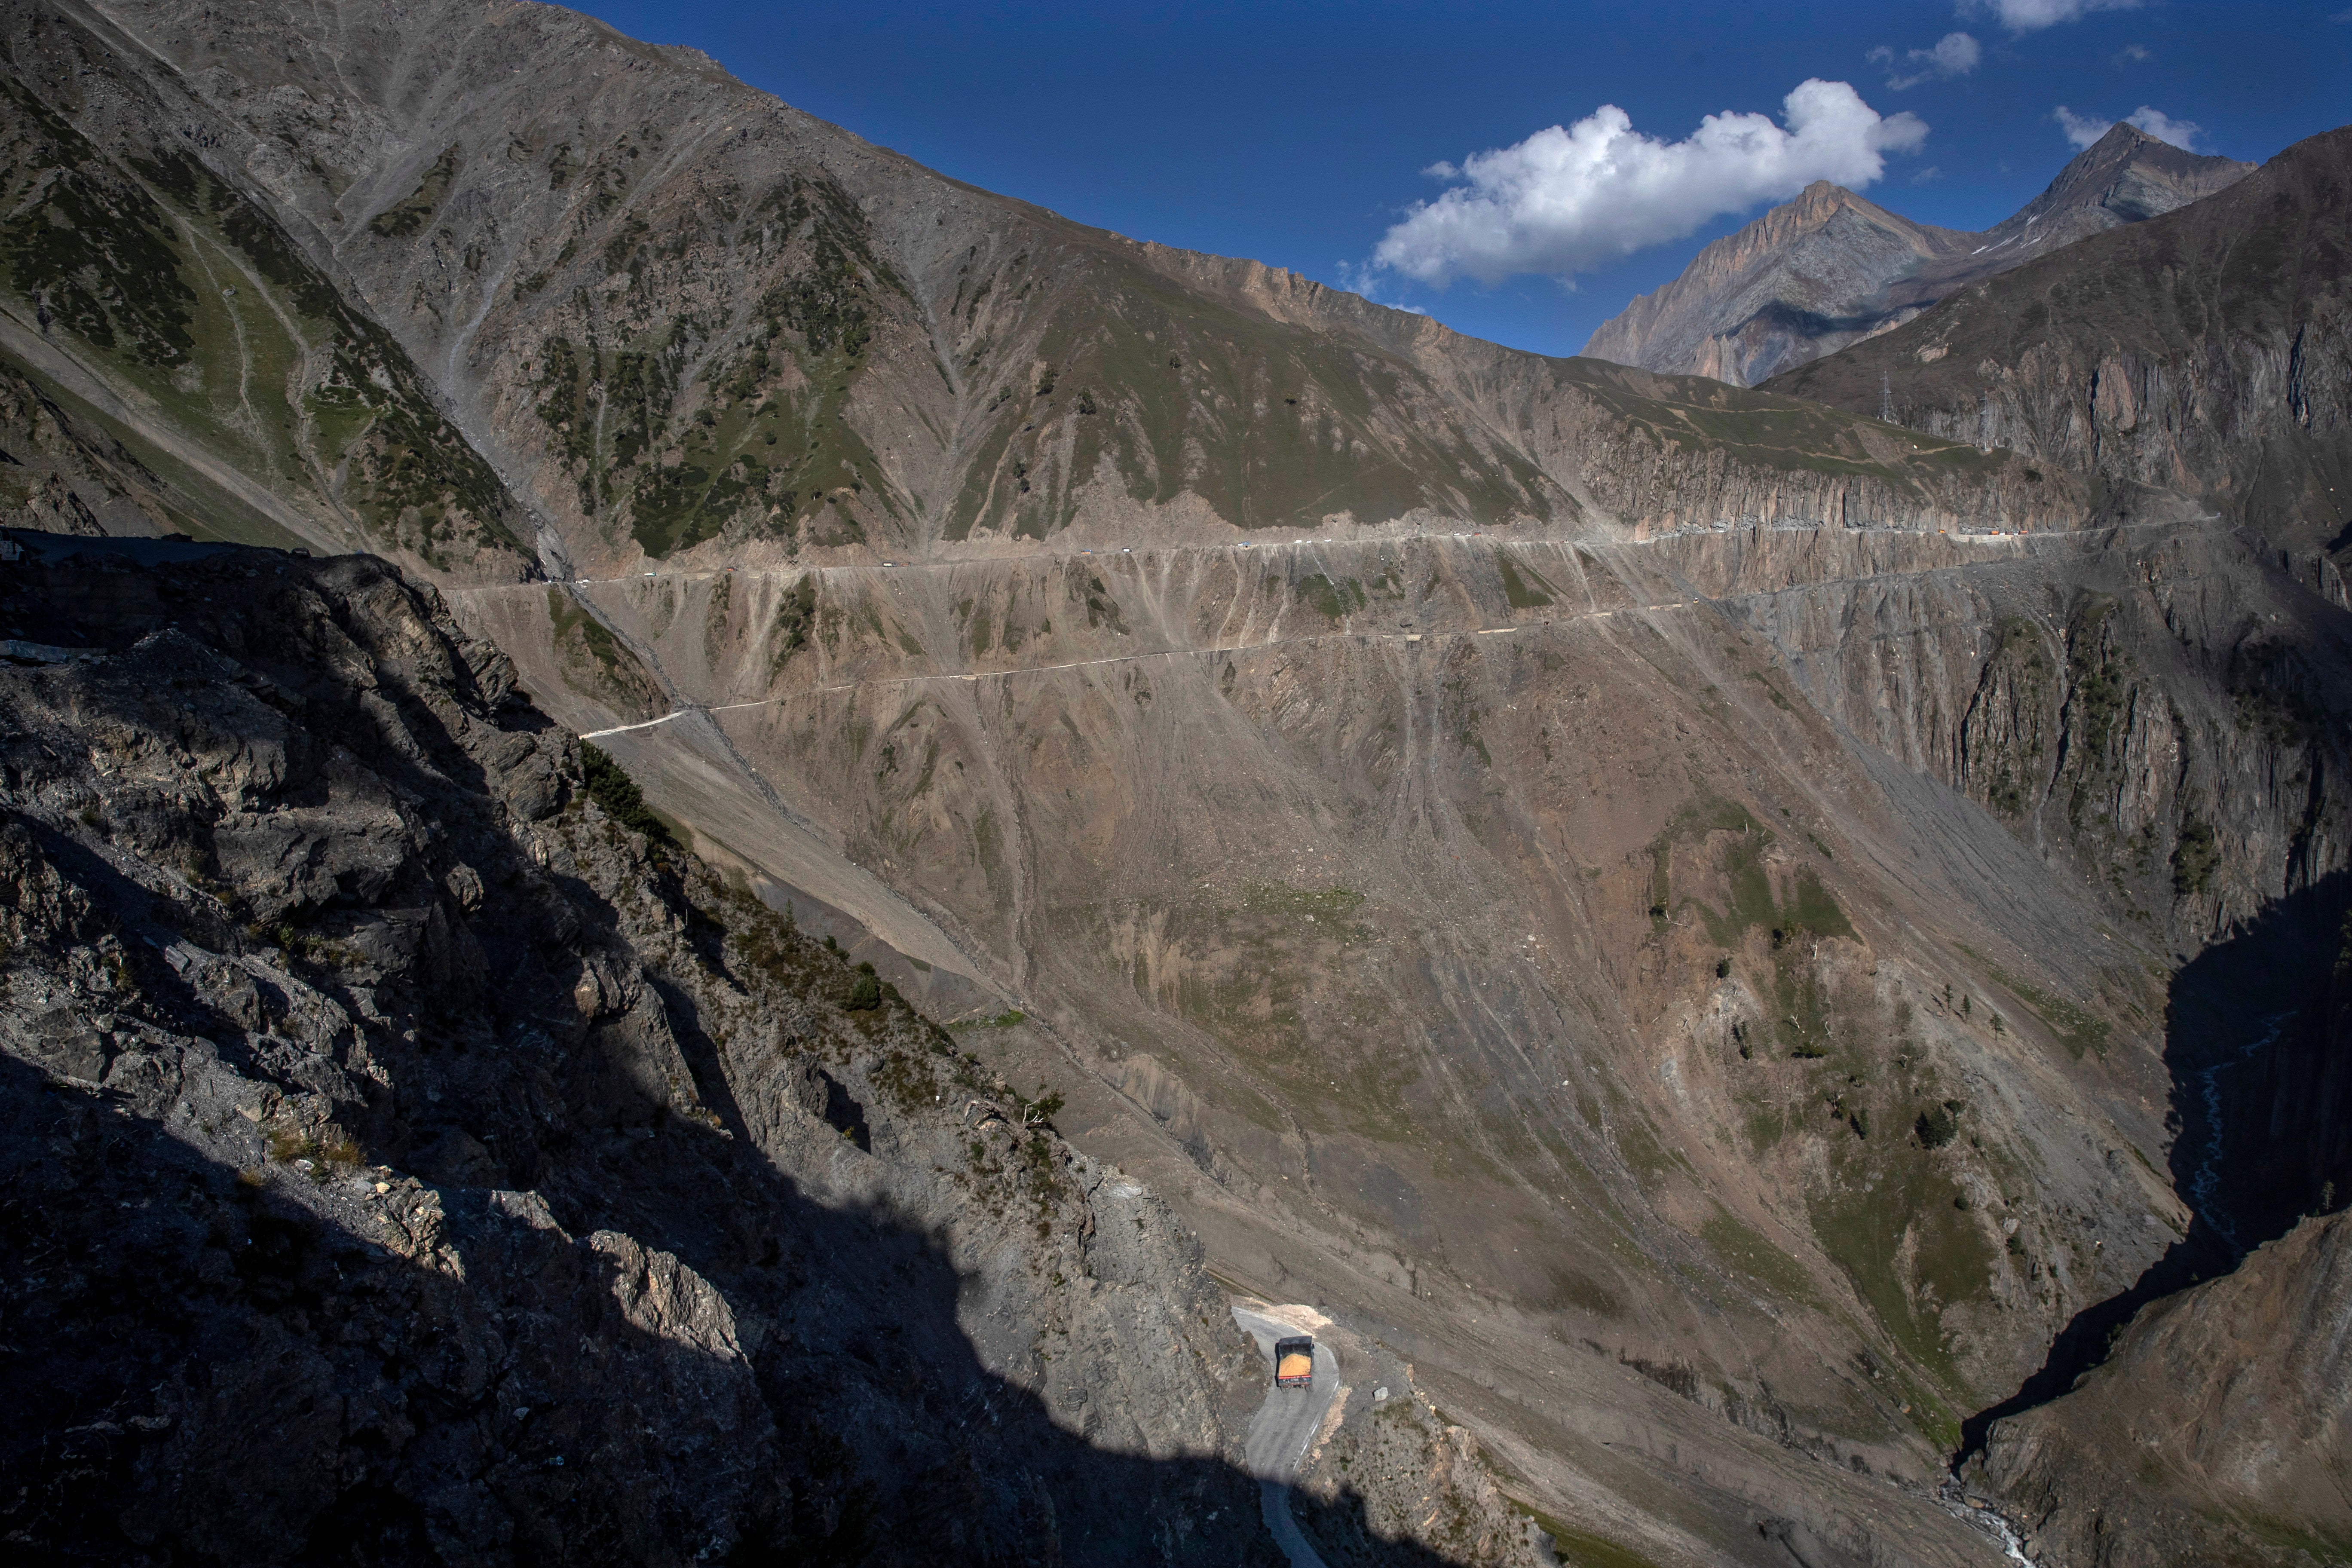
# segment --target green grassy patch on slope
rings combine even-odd
[[[1800,1264],[1750,1226],[1718,1206],[1715,1215],[1702,1226],[1701,1238],[1730,1267],[1755,1279],[1768,1289],[1784,1299],[1816,1307],[1822,1302],[1810,1277]]]
[[[2087,1053],[2105,1058],[2112,1025],[2083,1007],[2064,998],[2027,984],[1965,945],[1961,948],[2038,1017],[2073,1058],[2079,1060]]]
[[[1567,1568],[1657,1568],[1652,1560],[1633,1550],[1597,1534],[1572,1528],[1523,1500],[1506,1493],[1507,1501],[1531,1520],[1552,1539],[1559,1560]]]
[[[1342,578],[1335,581],[1318,574],[1301,578],[1297,585],[1299,598],[1330,621],[1337,622],[1354,611],[1363,608],[1368,601],[1361,584],[1353,579]]]
[[[1555,601],[1550,584],[1531,569],[1517,566],[1505,554],[1497,552],[1496,560],[1509,606],[1516,609],[1533,608],[1551,605]]]
[[[1963,1395],[1968,1392],[1939,1325],[1942,1308],[1981,1300],[1990,1287],[1998,1259],[1970,1212],[1954,1207],[1951,1183],[1927,1152],[1910,1144],[1890,1127],[1875,1142],[1833,1140],[1830,1186],[1808,1201],[1814,1235],[1898,1347],[1948,1392]],[[1914,1245],[1906,1261],[1906,1238]]]
[[[431,220],[459,170],[459,147],[453,142],[426,172],[416,187],[398,202],[376,215],[369,223],[370,231],[385,237],[405,237],[420,232]]]
[[[1704,844],[1716,832],[1738,836],[1718,850],[1715,869],[1728,891],[1720,910],[1692,897],[1680,901],[1696,906],[1713,941],[1726,947],[1737,946],[1748,930],[1769,927],[1787,936],[1801,931],[1822,937],[1853,937],[1852,924],[1812,868],[1800,865],[1788,878],[1785,893],[1776,890],[1763,858],[1776,839],[1743,805],[1704,795],[1682,807],[1653,840],[1648,849],[1653,858],[1653,914],[1669,912],[1677,905],[1672,891],[1672,858],[1679,847]]]
[[[7,165],[0,249],[6,288],[51,321],[51,341],[104,381],[126,384],[159,426],[202,444],[271,491],[322,514],[342,513],[383,547],[411,549],[436,566],[460,564],[477,552],[515,553],[508,496],[485,462],[440,415],[408,358],[376,323],[352,309],[270,216],[174,146],[133,149],[119,159],[101,151],[17,80],[0,84],[0,137],[39,150]]]

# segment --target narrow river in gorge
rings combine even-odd
[[[2236,1253],[2243,1250],[2236,1226],[2219,1197],[2226,1127],[2222,1113],[2221,1074],[2245,1063],[2275,1041],[2294,1013],[2284,1012],[2268,1016],[2266,1030],[2233,1055],[2197,1071],[2195,1078],[2205,1121],[2203,1146],[2190,1176],[2185,1196],[2196,1214]]]

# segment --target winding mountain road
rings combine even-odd
[[[1339,1390],[1336,1355],[1318,1339],[1314,1351],[1314,1376],[1307,1389],[1288,1389],[1271,1384],[1276,1339],[1311,1331],[1259,1311],[1234,1306],[1234,1321],[1255,1339],[1269,1368],[1269,1392],[1249,1426],[1245,1441],[1245,1464],[1260,1483],[1262,1513],[1266,1526],[1294,1568],[1326,1568],[1321,1559],[1305,1537],[1289,1508],[1290,1482]]]

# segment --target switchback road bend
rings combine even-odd
[[[1314,1376],[1307,1388],[1283,1388],[1273,1384],[1274,1346],[1278,1338],[1308,1333],[1310,1330],[1238,1305],[1233,1310],[1236,1321],[1255,1339],[1268,1369],[1268,1394],[1250,1424],[1245,1443],[1245,1463],[1260,1482],[1264,1521],[1294,1568],[1326,1568],[1300,1530],[1290,1508],[1290,1482],[1338,1394],[1339,1384],[1336,1356],[1319,1339],[1314,1349]]]

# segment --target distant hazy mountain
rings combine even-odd
[[[1821,181],[1743,228],[1705,247],[1675,282],[1635,300],[1595,332],[1583,352],[1589,355],[1666,373],[1696,373],[1746,386],[1905,322],[1956,289],[2098,232],[2156,216],[2229,186],[2252,170],[2252,164],[2189,153],[2120,122],[2073,161],[2034,201],[1994,228],[1975,234],[1916,224],[1836,185]]]

